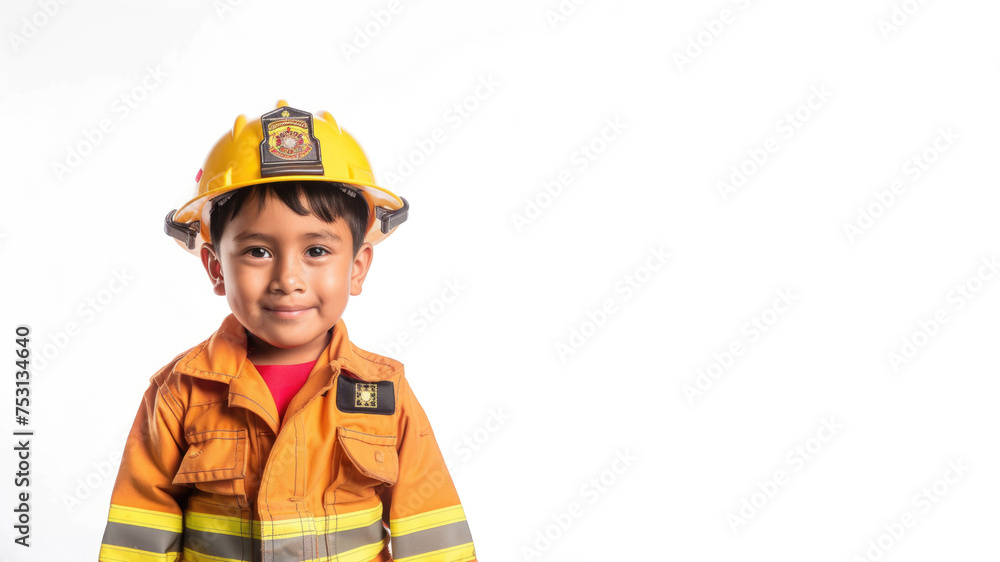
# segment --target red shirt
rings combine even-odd
[[[292,399],[303,386],[317,360],[309,362],[291,365],[254,365],[264,380],[270,390],[279,414],[279,419],[283,419],[287,407]]]

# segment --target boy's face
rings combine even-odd
[[[202,260],[216,293],[225,296],[234,315],[247,330],[254,349],[250,358],[259,364],[293,364],[314,361],[328,344],[328,331],[342,316],[350,295],[359,295],[372,258],[372,244],[364,243],[357,255],[352,255],[352,236],[346,223],[341,217],[329,224],[312,215],[301,216],[270,195],[259,214],[254,203],[248,202],[226,227],[222,239],[202,249]]]

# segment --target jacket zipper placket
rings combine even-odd
[[[318,397],[323,396],[335,385],[340,373],[339,367],[333,374],[329,383],[318,391],[289,418],[281,421],[261,477],[261,485],[258,491],[258,501],[261,495],[261,490],[265,489],[265,484],[269,478],[274,452],[282,441],[282,435],[289,432],[284,429],[288,426],[295,427],[294,423],[297,417],[309,407]],[[262,547],[261,558],[262,562],[276,562],[273,553],[266,550],[262,539]],[[300,499],[288,498],[292,502],[305,503]],[[318,542],[314,545],[317,551],[312,553],[314,557],[318,554]],[[299,481],[298,474],[295,474],[296,487]],[[303,553],[308,560],[310,553]],[[291,432],[294,440],[294,428]]]

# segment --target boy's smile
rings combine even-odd
[[[363,244],[356,256],[352,255],[352,238],[350,229],[342,217],[329,224],[311,214],[300,216],[274,196],[269,196],[259,214],[255,202],[248,204],[227,226],[222,238],[214,247],[206,245],[202,252],[202,259],[217,294],[225,295],[232,312],[249,333],[250,359],[259,364],[296,364],[316,360],[330,341],[328,332],[341,317],[346,308],[349,296],[359,294],[372,258],[372,244]]]

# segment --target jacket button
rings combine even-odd
[[[384,461],[384,455],[382,451],[377,449],[374,453],[374,458],[375,456],[376,461],[380,463]]]

